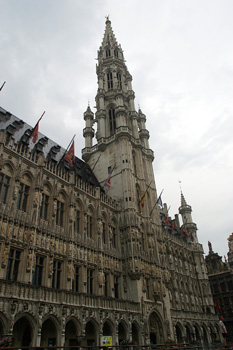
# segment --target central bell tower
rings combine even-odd
[[[157,197],[152,164],[154,157],[153,151],[149,147],[149,133],[146,127],[146,117],[140,109],[136,111],[134,102],[135,94],[132,88],[132,78],[126,66],[123,51],[120,44],[116,40],[109,18],[107,18],[103,40],[98,52],[98,63],[96,69],[98,81],[98,88],[96,98],[96,110],[95,117],[89,106],[84,114],[84,118],[86,123],[83,133],[85,140],[85,147],[82,151],[82,157],[89,164],[103,188],[106,181],[111,173],[111,184],[108,192],[109,196],[120,202],[123,210],[131,209],[145,216],[155,215],[156,210],[153,210]],[[146,192],[145,204],[141,206],[140,201]],[[93,142],[94,134],[98,143],[93,146]],[[94,123],[98,124],[96,134],[94,131]]]

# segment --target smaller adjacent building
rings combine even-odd
[[[233,341],[233,232],[228,238],[228,246],[229,244],[228,260],[225,256],[223,261],[221,256],[217,253],[213,251],[211,242],[208,242],[209,249],[209,253],[205,258],[207,269],[212,292],[217,314],[224,317],[224,322],[227,328],[228,334],[228,341]]]

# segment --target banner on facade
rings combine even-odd
[[[112,346],[112,336],[102,336],[101,339],[101,345],[104,346]]]

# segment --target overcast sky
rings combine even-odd
[[[6,84],[0,93],[0,105],[13,114],[34,126],[43,111],[47,111],[40,124],[40,131],[66,149],[75,132],[76,156],[81,157],[81,150],[84,146],[83,130],[85,126],[83,116],[89,101],[91,109],[95,111],[95,97],[97,89],[97,80],[95,71],[97,51],[102,41],[105,27],[105,16],[109,15],[116,38],[123,48],[127,66],[133,77],[133,88],[136,96],[135,105],[140,107],[147,118],[146,126],[150,133],[150,148],[155,151],[154,170],[158,194],[164,188],[162,200],[170,206],[169,214],[173,217],[180,205],[180,179],[182,190],[187,202],[193,209],[193,220],[197,225],[199,242],[203,245],[205,253],[208,253],[208,241],[212,242],[213,250],[223,256],[228,254],[228,243],[227,238],[233,231],[233,90],[233,0],[103,0],[0,0],[0,85],[6,80]]]

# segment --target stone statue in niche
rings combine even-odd
[[[8,260],[9,254],[9,249],[10,251],[9,245],[6,245],[4,249],[2,260],[2,267],[5,267]]]
[[[103,223],[101,219],[98,219],[97,228],[97,232],[100,236],[103,232]]]

